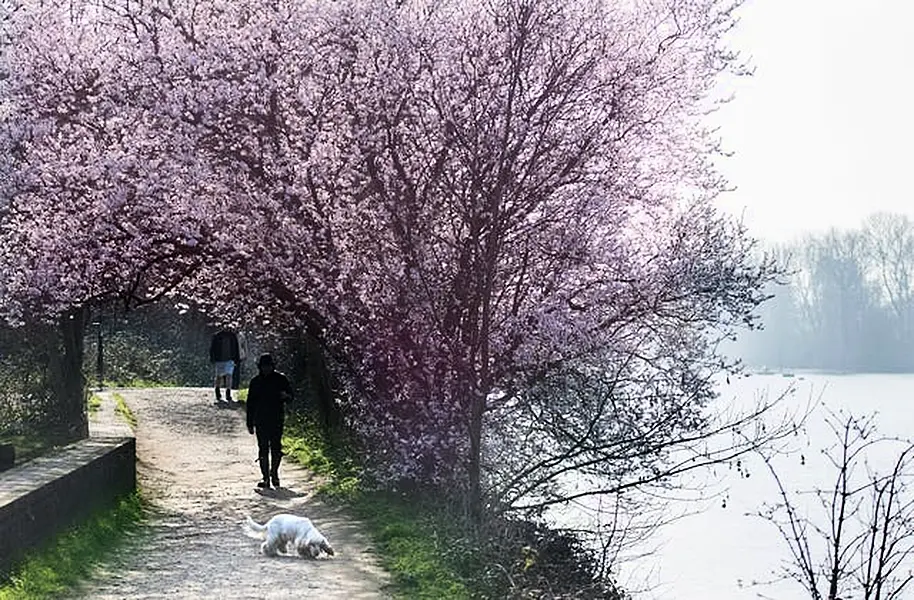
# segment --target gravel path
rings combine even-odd
[[[142,535],[128,542],[126,550],[101,567],[93,578],[81,586],[74,597],[111,600],[133,598],[282,599],[286,598],[357,599],[389,598],[384,590],[387,579],[357,521],[315,499],[307,470],[285,461],[280,470],[282,489],[268,492],[254,492],[260,472],[256,463],[256,442],[244,426],[242,409],[214,407],[209,389],[118,390],[138,420],[136,431],[139,480],[145,494],[154,504],[154,514]],[[333,544],[337,556],[315,560],[288,557],[266,558],[259,553],[259,541],[246,537],[240,527],[247,513],[260,522],[281,511],[310,517]],[[104,405],[94,418],[99,429],[110,428],[113,413],[111,393],[103,393]]]

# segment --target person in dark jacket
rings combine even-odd
[[[282,455],[281,444],[284,422],[285,403],[292,400],[293,394],[289,379],[284,375],[276,371],[273,359],[270,354],[262,354],[257,362],[259,373],[251,381],[248,389],[246,421],[249,432],[256,435],[258,446],[258,458],[263,480],[256,485],[260,488],[270,488],[271,483],[277,489],[280,485],[278,470]]]
[[[210,348],[210,360],[214,366],[214,384],[216,403],[221,405],[222,399],[220,391],[220,386],[225,388],[227,404],[232,402],[231,392],[233,373],[240,358],[240,349],[237,335],[233,332],[228,330],[221,330],[212,337]]]

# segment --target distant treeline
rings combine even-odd
[[[737,343],[737,351],[748,365],[776,368],[801,368],[846,371],[905,372],[914,371],[914,221],[904,215],[880,213],[868,217],[860,228],[852,230],[834,230],[773,248],[791,272],[784,283],[769,289],[775,297],[763,305],[761,314],[765,329],[744,335]]]

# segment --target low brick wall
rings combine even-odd
[[[86,518],[98,509],[112,506],[118,498],[133,491],[136,487],[135,438],[90,438],[67,446],[49,455],[40,457],[21,465],[0,473],[0,577],[8,575],[12,567],[29,551],[46,543],[66,528]]]

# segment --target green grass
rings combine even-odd
[[[115,508],[99,512],[85,522],[63,533],[47,547],[28,556],[6,583],[0,587],[0,600],[40,600],[57,598],[84,580],[101,561],[122,546],[127,539],[138,531],[146,513],[146,504],[137,492],[120,500]]]
[[[330,441],[322,434],[313,417],[306,415],[289,418],[283,441],[284,451],[289,458],[301,464],[324,479],[318,490],[321,496],[329,500],[346,504],[366,526],[378,549],[382,565],[392,576],[393,592],[397,598],[413,600],[463,600],[472,595],[456,570],[446,550],[450,544],[441,542],[453,532],[454,524],[442,513],[402,496],[365,490],[361,484],[361,473],[354,460],[339,448],[352,447],[341,440]]]
[[[448,533],[454,524],[445,522],[443,516],[432,509],[418,506],[414,500],[390,494],[374,493],[362,493],[357,495],[348,503],[357,515],[368,527],[374,541],[379,548],[382,565],[392,574],[396,597],[406,599],[439,600],[463,600],[471,597],[470,592],[452,564],[453,560],[446,552]]]
[[[98,411],[101,407],[102,403],[102,399],[98,395],[93,393],[89,397],[87,401],[87,409],[90,415]]]
[[[312,416],[294,414],[287,418],[283,441],[283,447],[284,453],[292,457],[295,461],[304,466],[316,474],[338,479],[346,475],[357,476],[358,472],[354,465],[342,453],[334,452],[333,447],[325,438],[314,422]]]
[[[122,395],[116,392],[115,391],[112,395],[116,403],[115,412],[121,415],[130,426],[134,430],[138,424],[135,416],[130,409]]]

